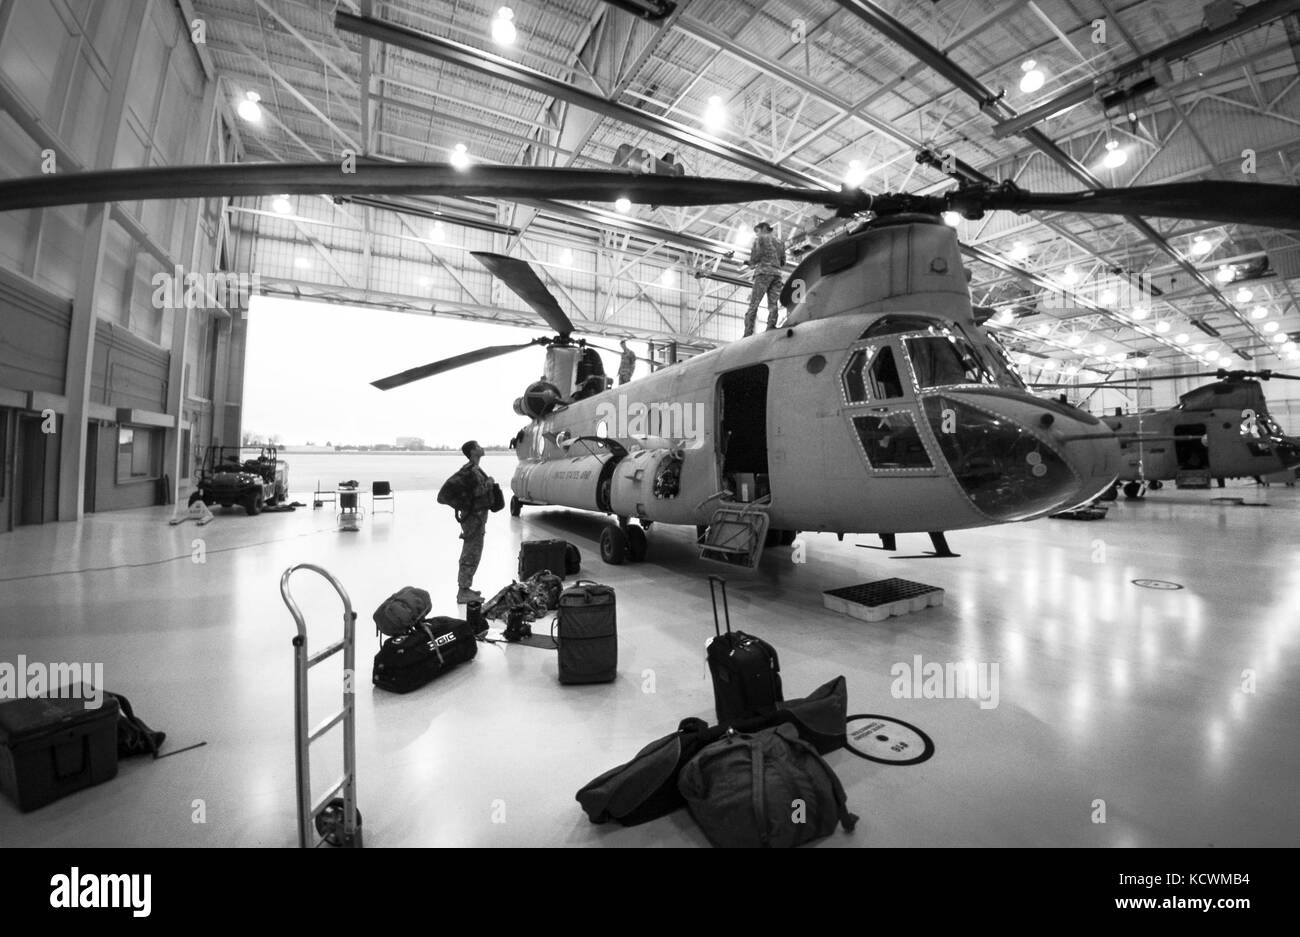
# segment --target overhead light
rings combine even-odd
[[[1278,331],[1279,327],[1279,323],[1275,320],[1264,323],[1263,328],[1264,333],[1273,333]]]
[[[1066,267],[1061,276],[1061,281],[1067,285],[1073,285],[1080,281],[1080,275],[1072,265]]]
[[[432,285],[432,278],[425,276],[419,276],[416,283],[422,288],[426,288]]]
[[[466,144],[461,143],[456,143],[453,149],[450,158],[451,165],[458,169],[466,169],[470,164],[470,160],[468,156]]]
[[[1215,350],[1211,350],[1206,353],[1205,357],[1211,361],[1216,361],[1222,356],[1219,352]]]
[[[272,201],[272,207],[275,212],[282,214],[291,214],[293,211],[293,206],[288,195],[276,195]]]
[[[1041,88],[1045,81],[1044,73],[1037,66],[1036,60],[1025,60],[1021,67],[1024,73],[1019,85],[1022,92],[1032,94]]]
[[[1253,297],[1253,293],[1248,287],[1241,287],[1235,295],[1236,301],[1240,303],[1248,303]]]
[[[1140,321],[1146,318],[1148,314],[1148,310],[1142,306],[1135,306],[1130,313],[1131,317],[1135,320]]]
[[[1175,336],[1175,340],[1178,344],[1183,345],[1187,344],[1189,340],[1189,335],[1186,333],[1180,333]]]
[[[1068,376],[1074,376],[1078,374],[1080,369],[1077,365],[1069,364],[1064,367],[1063,373]]]
[[[1164,334],[1169,332],[1171,328],[1169,321],[1161,321],[1156,324],[1155,329],[1156,333]]]
[[[254,91],[248,91],[237,107],[237,115],[250,123],[260,123],[262,119],[262,111],[259,105],[260,95]]]
[[[1132,359],[1131,360],[1131,364],[1134,368],[1141,369],[1145,369],[1148,365],[1149,361],[1147,357],[1137,357]]]
[[[1098,302],[1103,305],[1109,306],[1110,304],[1114,303],[1117,297],[1114,290],[1107,289],[1100,294],[1098,298]]]
[[[1258,320],[1266,318],[1269,314],[1268,308],[1262,305],[1257,305],[1252,311],[1252,318]]]
[[[1023,261],[1027,259],[1029,255],[1029,247],[1022,242],[1017,241],[1013,245],[1008,255],[1013,261]]]
[[[1056,369],[1058,362],[1054,359],[1048,358],[1042,362],[1042,369],[1050,371]]]
[[[1278,343],[1285,343],[1287,340],[1287,336],[1283,333],[1279,333],[1272,336],[1271,341]]]
[[[1203,343],[1198,343],[1191,346],[1191,351],[1195,354],[1200,354],[1204,352],[1206,347]]]
[[[625,197],[619,197],[614,203],[616,211],[627,214],[631,208],[631,201]]]
[[[720,96],[715,95],[709,97],[705,111],[702,119],[706,129],[712,132],[719,132],[726,123],[726,111]]]
[[[1222,284],[1230,283],[1235,277],[1235,269],[1230,265],[1221,265],[1217,270],[1215,276],[1216,281]]]
[[[1013,312],[1008,309],[1004,309],[998,313],[994,319],[998,323],[1004,325],[1009,325],[1014,321],[1015,317]]]
[[[438,242],[442,242],[445,237],[445,229],[442,222],[435,220],[431,225],[429,231],[429,239]]]
[[[1281,349],[1284,352],[1289,353],[1295,350],[1298,347],[1295,341],[1289,340],[1282,344]]]
[[[312,262],[310,258],[300,256],[295,258],[294,262],[294,266],[299,269],[308,269],[312,266]]]
[[[660,277],[660,282],[663,287],[671,287],[675,285],[676,278],[673,269],[665,268]]]
[[[1035,329],[1035,333],[1041,337],[1045,337],[1050,332],[1050,326],[1045,323],[1041,323]]]
[[[1079,333],[1073,333],[1066,340],[1067,345],[1071,347],[1078,347],[1083,341],[1083,336]]]
[[[1103,354],[1105,349],[1105,343],[1099,342],[1092,345],[1092,350],[1093,354],[1099,356]]]
[[[1197,235],[1194,239],[1189,251],[1195,256],[1203,256],[1213,250],[1213,244],[1202,235]]]
[[[562,250],[560,257],[560,263],[565,266],[572,266],[574,262],[574,256],[571,249],[566,248]]]
[[[955,228],[961,220],[961,216],[958,212],[952,211],[946,211],[942,213],[942,218],[945,224]]]
[[[744,248],[751,244],[754,239],[754,234],[752,229],[741,223],[737,228],[732,240],[739,247]]]
[[[1107,152],[1103,160],[1103,165],[1107,168],[1115,169],[1123,165],[1127,159],[1127,151],[1118,147],[1118,142],[1112,140],[1107,143],[1105,148]]]
[[[1116,352],[1109,356],[1111,360],[1116,363],[1122,363],[1128,358],[1125,352]]]
[[[844,178],[845,185],[856,188],[860,187],[867,177],[867,172],[865,168],[859,160],[851,160],[845,173]]]
[[[516,36],[516,29],[513,23],[513,12],[510,8],[502,6],[497,12],[491,24],[491,34],[494,41],[500,45],[510,45],[514,43]]]

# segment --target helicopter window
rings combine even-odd
[[[872,363],[870,370],[872,396],[878,399],[888,399],[903,396],[902,383],[895,360],[892,347],[886,346],[881,350]]]
[[[1009,356],[995,332],[985,329],[980,331],[986,340],[985,342],[971,341],[971,337],[958,323],[957,328],[970,342],[979,358],[998,379],[998,383],[1005,384],[1024,389],[1025,384],[1011,363]]]
[[[863,369],[866,358],[866,350],[859,349],[851,357],[845,372],[844,381],[847,397],[850,402],[859,403],[867,400],[867,396],[863,376]]]
[[[922,388],[961,384],[997,384],[996,379],[976,356],[970,343],[963,339],[950,336],[925,336],[906,339],[906,343],[919,384]]]
[[[888,315],[876,321],[860,336],[859,340],[885,335],[907,332],[914,332],[940,328],[942,324],[939,320],[930,317],[920,316],[910,316]]]
[[[853,418],[853,423],[870,464],[874,469],[931,468],[932,464],[910,413],[899,412],[878,416],[863,416]]]

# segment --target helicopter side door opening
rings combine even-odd
[[[1174,425],[1175,444],[1177,466],[1181,470],[1199,470],[1207,468],[1209,464],[1209,455],[1204,442],[1206,431],[1206,424],[1199,423]]]
[[[768,467],[767,412],[768,366],[761,364],[728,373],[721,376],[719,389],[720,429],[718,437],[719,456],[723,485],[733,492],[734,500],[749,503],[770,495]]]

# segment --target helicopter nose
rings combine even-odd
[[[1283,436],[1274,444],[1274,451],[1281,462],[1284,469],[1289,469],[1300,465],[1300,438]]]
[[[1095,497],[1111,485],[1118,474],[1120,458],[1118,438],[1096,418],[1074,408],[1008,389],[948,391],[925,399],[925,410],[940,446],[962,489],[981,511],[999,520],[1022,520],[1069,508]]]

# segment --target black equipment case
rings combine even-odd
[[[518,573],[518,581],[525,581],[539,571],[547,570],[563,579],[566,575],[566,552],[568,545],[566,541],[561,539],[548,539],[550,540],[523,541],[519,552]]]
[[[477,653],[477,644],[474,632],[467,621],[448,617],[436,617],[421,622],[409,633],[386,640],[375,657],[372,678],[374,685],[396,693],[405,693],[420,688],[459,664],[473,659]]]
[[[614,588],[587,580],[581,580],[561,593],[558,608],[556,639],[558,646],[558,679],[563,684],[599,683],[614,681],[617,675],[616,599]]]
[[[41,698],[12,700],[0,704],[0,790],[23,811],[34,810],[73,792],[113,779],[118,772],[117,729],[120,708],[115,698],[105,693],[99,707],[88,709],[78,687],[69,690],[76,698]]]
[[[783,699],[778,655],[773,647],[760,639],[742,632],[731,630],[725,579],[711,574],[709,580],[716,635],[707,648],[707,658],[713,685],[718,725],[728,726],[738,721],[775,712]],[[720,631],[714,583],[720,584],[727,629],[726,635]]]

